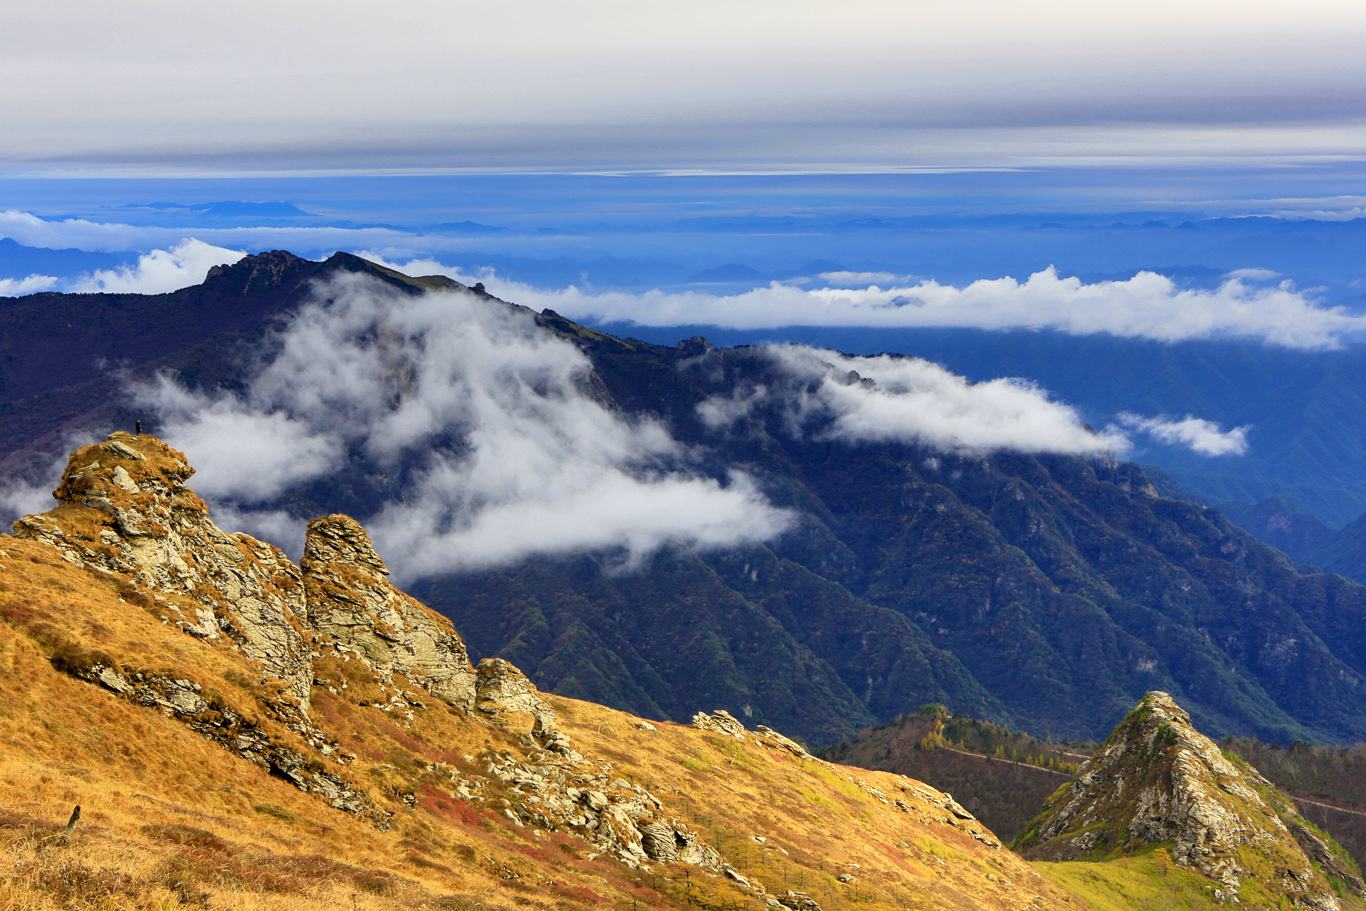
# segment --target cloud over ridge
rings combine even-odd
[[[1190,415],[1177,419],[1162,417],[1148,417],[1126,412],[1118,416],[1120,422],[1126,426],[1147,434],[1158,441],[1170,445],[1182,445],[1199,454],[1211,456],[1244,455],[1248,449],[1247,435],[1250,427],[1242,426],[1225,430],[1217,423]]]
[[[658,421],[622,417],[592,395],[589,360],[574,345],[538,328],[528,314],[463,293],[401,294],[365,276],[346,276],[320,289],[325,297],[303,307],[279,335],[277,349],[249,381],[243,395],[192,391],[167,376],[136,388],[135,397],[158,416],[164,437],[188,450],[199,471],[195,487],[244,526],[277,536],[291,530],[301,536],[302,521],[265,504],[290,488],[365,465],[391,476],[396,484],[377,513],[362,517],[399,574],[408,577],[511,563],[526,557],[590,550],[618,551],[629,562],[665,545],[716,547],[763,541],[785,530],[789,515],[769,504],[752,479],[737,472],[720,479],[695,472],[684,449]]]
[[[924,445],[942,452],[986,453],[997,450],[1091,456],[1126,452],[1130,441],[1113,426],[1099,431],[1087,426],[1074,409],[1053,399],[1030,383],[1007,378],[975,383],[923,359],[890,356],[858,357],[803,346],[783,345],[759,349],[777,368],[781,379],[771,386],[758,386],[707,399],[698,406],[699,417],[712,429],[721,429],[748,417],[756,408],[773,403],[784,416],[789,433],[850,443],[904,443]]]

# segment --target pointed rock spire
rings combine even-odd
[[[301,567],[306,595],[308,626],[327,643],[358,653],[387,682],[399,673],[443,700],[462,707],[471,707],[475,700],[475,675],[464,644],[448,620],[396,588],[388,579],[389,569],[374,549],[370,537],[358,522],[345,515],[330,515],[313,520],[308,527]]]
[[[1149,692],[1114,731],[1098,752],[1081,766],[1075,779],[1054,795],[1017,845],[1029,857],[1041,859],[1096,859],[1153,846],[1168,846],[1174,862],[1216,880],[1216,897],[1226,901],[1242,901],[1268,893],[1292,906],[1334,911],[1340,903],[1325,873],[1351,885],[1356,871],[1325,868],[1321,859],[1333,854],[1299,814],[1293,803],[1247,763],[1222,751],[1192,725],[1190,717],[1166,692]]]

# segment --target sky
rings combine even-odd
[[[0,96],[0,167],[15,173],[221,174],[443,169],[581,171],[841,171],[1138,163],[1289,166],[1360,157],[1366,137],[1366,6],[1346,0],[1146,0],[1139,2],[952,0],[801,2],[790,0],[702,0],[685,4],[524,0],[499,4],[413,0],[383,7],[347,0],[287,3],[244,0],[227,6],[144,0],[116,4],[56,0],[8,10],[0,79],[19,89]]]
[[[699,0],[688,4],[625,2],[328,2],[202,4],[57,0],[7,10],[0,66],[0,168],[0,297],[55,291],[163,293],[203,281],[212,267],[275,248],[319,260],[340,249],[416,273],[443,273],[530,307],[670,343],[698,331],[750,332],[787,380],[708,401],[701,417],[724,435],[766,406],[786,408],[797,432],[820,426],[837,442],[912,441],[946,452],[1004,449],[1096,455],[1164,448],[1229,465],[1260,445],[1256,423],[1221,424],[1176,402],[1142,413],[1082,414],[1026,377],[966,379],[932,364],[835,353],[836,330],[1053,333],[1168,345],[1213,343],[1278,348],[1313,358],[1366,340],[1366,4],[1325,0],[1087,2]],[[336,471],[335,454],[381,439],[406,439],[402,453],[368,453],[418,466],[403,497],[366,520],[413,574],[604,546],[634,559],[668,543],[723,547],[780,535],[788,518],[744,472],[703,476],[663,425],[624,422],[573,392],[582,359],[484,311],[470,310],[447,338],[445,302],[423,300],[390,315],[391,301],[353,287],[335,312],[308,310],[282,332],[297,348],[254,370],[241,394],[214,396],[165,377],[120,392],[145,406],[201,467],[200,483],[231,520],[289,544],[301,522],[272,505],[286,489]],[[388,319],[429,381],[408,397],[392,395],[358,337]],[[50,479],[17,479],[0,489],[0,507],[38,508]],[[517,477],[558,472],[551,498],[518,488]],[[459,430],[467,456],[431,450],[429,437]],[[470,369],[421,355],[432,338]],[[553,400],[506,398],[526,386],[554,390]],[[243,453],[243,436],[279,444]],[[844,382],[853,370],[876,388]]]

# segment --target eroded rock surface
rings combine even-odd
[[[124,576],[139,590],[191,597],[200,607],[189,614],[177,606],[170,609],[182,615],[181,627],[204,638],[224,633],[236,641],[243,651],[283,684],[284,695],[306,714],[312,677],[310,653],[304,638],[305,616],[304,591],[299,570],[281,550],[247,535],[226,533],[213,523],[203,502],[185,483],[194,472],[182,454],[156,438],[116,432],[106,440],[74,451],[54,495],[59,505],[47,513],[21,518],[14,525],[15,536],[45,541],[56,547],[70,563]]]

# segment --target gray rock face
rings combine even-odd
[[[1301,822],[1293,804],[1251,767],[1226,757],[1217,746],[1193,727],[1188,714],[1165,693],[1149,693],[1093,757],[1083,764],[1069,787],[1052,798],[1020,846],[1032,857],[1083,858],[1102,856],[1117,849],[1127,851],[1147,845],[1169,844],[1173,861],[1218,881],[1218,897],[1235,902],[1242,885],[1252,879],[1298,906],[1326,911],[1339,908],[1338,900],[1322,872],[1307,855],[1289,828]],[[1246,859],[1250,855],[1259,859],[1255,870]]]
[[[394,587],[388,578],[389,572],[362,526],[347,516],[333,515],[316,519],[309,524],[301,565],[308,626],[318,636],[320,649],[330,643],[339,644],[359,654],[384,682],[392,683],[394,674],[403,674],[415,684],[453,705],[469,709],[475,702],[475,676],[464,644],[448,620]]]
[[[126,576],[135,588],[191,598],[202,606],[185,616],[181,627],[206,638],[217,634],[207,615],[270,675],[283,682],[283,695],[305,714],[308,710],[312,660],[303,636],[305,604],[300,572],[282,551],[247,535],[225,533],[211,521],[205,503],[185,484],[193,472],[183,455],[155,438],[115,432],[107,441],[76,450],[54,495],[59,505],[46,514],[24,517],[14,524],[15,536],[49,542],[76,565]]]
[[[483,773],[510,792],[506,813],[523,825],[577,834],[628,866],[638,867],[654,862],[682,862],[718,872],[723,868],[721,856],[683,823],[667,815],[660,801],[644,788],[621,778],[606,764],[534,750],[521,760],[508,753],[485,754],[481,764]],[[476,801],[487,785],[474,779],[462,783]]]
[[[477,670],[477,690],[476,705],[481,712],[496,716],[511,714],[531,716],[533,734],[548,734],[554,731],[556,719],[554,712],[545,704],[536,688],[520,669],[503,659],[497,658],[486,658],[480,661]]]

